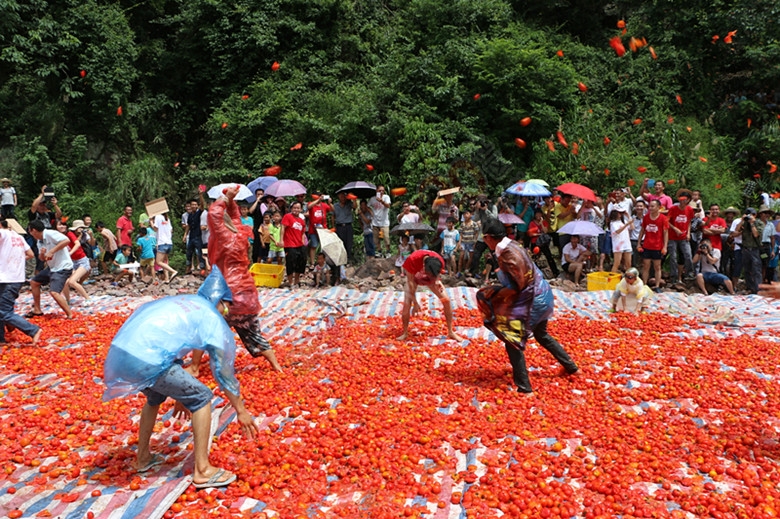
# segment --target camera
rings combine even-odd
[[[322,198],[323,201],[328,201],[330,200],[330,196],[328,195],[323,195]]]
[[[43,193],[45,202],[48,202],[53,198],[55,197],[55,194],[52,188],[46,188]]]

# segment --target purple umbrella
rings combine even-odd
[[[307,193],[307,189],[298,181],[284,179],[286,180],[280,180],[270,185],[265,192],[268,195],[276,197],[283,197],[294,196]]]
[[[251,197],[247,198],[246,201],[251,204],[255,202],[255,193],[257,189],[267,190],[270,185],[277,182],[279,180],[273,176],[261,176],[250,182],[247,186],[252,193]]]
[[[516,215],[511,213],[501,213],[498,215],[498,219],[502,224],[507,225],[521,224],[525,222]]]

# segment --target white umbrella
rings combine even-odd
[[[336,234],[336,233],[324,228],[316,228],[322,251],[336,266],[346,265],[348,261],[348,257],[347,252],[341,239]]]
[[[549,184],[545,181],[540,179],[530,179],[525,182],[528,184],[535,184],[540,185],[544,187],[549,188]]]
[[[575,220],[566,224],[558,230],[558,234],[589,236],[595,236],[606,233],[605,231],[593,223],[588,221],[580,220]]]
[[[244,200],[254,196],[253,192],[244,184],[228,183],[223,183],[210,188],[207,193],[209,198],[216,199],[224,195],[223,191],[238,185],[239,189],[237,196],[236,194],[235,200]]]

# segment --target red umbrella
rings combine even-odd
[[[596,194],[589,188],[580,184],[574,183],[566,183],[562,185],[555,188],[562,193],[572,195],[570,196],[575,196],[584,200],[596,201]]]

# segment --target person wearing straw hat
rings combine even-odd
[[[16,192],[12,185],[10,178],[2,178],[0,181],[0,206],[0,215],[3,218],[9,218],[16,219],[14,211],[18,201]]]

